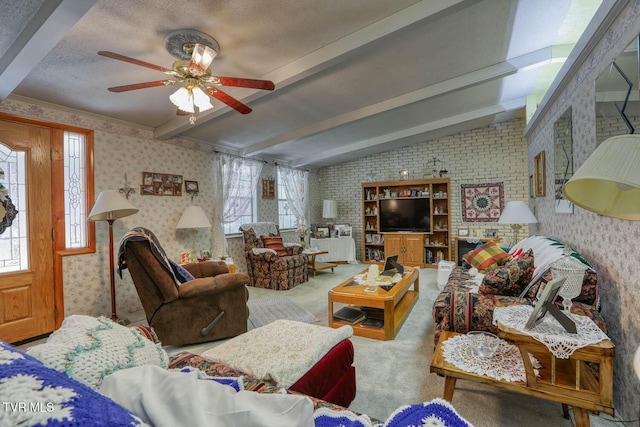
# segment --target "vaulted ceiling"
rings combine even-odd
[[[0,0],[0,101],[8,97],[27,98],[114,118],[153,129],[156,139],[167,140],[178,137],[211,144],[214,148],[245,156],[272,159],[300,167],[317,168],[523,116],[527,101],[539,102],[592,16],[600,17],[612,1],[582,0],[215,0],[168,1],[46,0],[22,2]],[[97,55],[98,51],[111,51],[170,69],[174,59],[164,47],[165,34],[178,29],[196,29],[215,38],[221,48],[211,67],[216,75],[273,80],[275,91],[227,87],[223,90],[254,109],[246,116],[213,99],[214,109],[199,114],[192,126],[186,116],[178,116],[168,97],[177,87],[154,87],[120,93],[109,92],[106,88],[167,78],[158,71]]]

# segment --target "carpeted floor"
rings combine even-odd
[[[314,323],[320,321],[315,316],[286,297],[275,297],[271,298],[250,299],[247,304],[249,308],[249,321],[254,328],[260,327],[268,324],[276,320],[285,319],[308,323]]]
[[[443,396],[444,378],[428,372],[434,346],[433,339],[434,326],[431,311],[432,303],[439,292],[436,282],[437,270],[423,268],[420,273],[420,298],[394,341],[381,341],[354,336],[352,340],[355,348],[355,363],[357,379],[357,396],[349,408],[384,421],[397,407],[407,404],[424,402]],[[459,380],[457,385],[452,404],[461,415],[476,426],[569,427],[575,424],[563,418],[560,404],[522,395],[518,395],[492,387]],[[250,300],[280,297],[287,297],[319,319],[318,325],[328,325],[327,294],[331,288],[364,269],[364,265],[338,265],[334,272],[320,272],[308,282],[286,291],[249,288]],[[595,427],[620,425],[605,420],[606,415],[591,415],[591,425]],[[200,353],[217,343],[210,343],[190,348],[177,349]]]

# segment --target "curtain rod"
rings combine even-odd
[[[296,169],[308,172],[310,172],[310,170],[302,168],[291,167],[291,166],[281,164],[281,166],[287,167],[292,169]],[[276,162],[273,164],[276,166],[278,166],[278,163]]]
[[[214,153],[218,154],[222,154],[238,158],[256,161],[262,162],[266,164],[268,164],[268,161],[260,159],[251,158],[229,153],[214,150]]]

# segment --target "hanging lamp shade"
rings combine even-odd
[[[564,196],[576,205],[585,209],[602,215],[629,220],[640,220],[640,135],[620,135],[608,139],[601,143],[591,155],[564,186],[563,190]]]

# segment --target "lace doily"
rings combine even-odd
[[[526,375],[523,361],[520,352],[517,347],[501,339],[498,347],[492,358],[483,358],[475,354],[465,335],[460,335],[450,338],[445,341],[442,346],[443,355],[446,361],[465,371],[480,375],[484,375],[499,380],[504,380],[510,382],[526,381]],[[530,357],[534,368],[541,368],[540,364],[535,358]],[[537,369],[533,369],[537,377],[539,373]]]
[[[545,315],[541,322],[529,330],[523,329],[533,311],[533,306],[523,305],[500,307],[494,309],[493,318],[493,324],[497,326],[498,322],[505,326],[531,336],[545,345],[554,356],[563,359],[568,359],[577,349],[606,340],[608,336],[588,317],[569,313],[570,318],[576,323],[577,334],[568,333],[557,320],[550,314]]]

